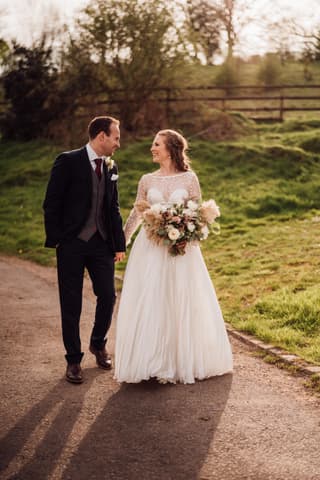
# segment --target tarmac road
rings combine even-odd
[[[234,374],[214,378],[191,385],[161,385],[155,382],[145,382],[136,385],[118,384],[112,379],[112,373],[96,368],[94,357],[87,351],[95,300],[89,286],[86,282],[81,327],[81,334],[85,355],[83,363],[85,382],[80,385],[69,384],[64,380],[65,369],[64,352],[61,338],[59,308],[55,270],[12,258],[2,257],[0,261],[1,287],[1,361],[0,478],[26,480],[197,480],[320,480],[320,401],[303,388],[302,381],[255,357],[249,347],[232,338],[235,366]],[[114,330],[112,330],[108,347],[112,354]]]

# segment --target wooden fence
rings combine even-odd
[[[256,120],[264,120],[283,121],[287,112],[320,112],[320,85],[279,85],[267,87],[252,85],[244,85],[242,86],[226,86],[222,87],[212,86],[207,86],[176,88],[163,88],[153,89],[148,96],[148,102],[156,102],[165,104],[165,110],[168,118],[174,108],[182,105],[186,108],[195,107],[200,104],[222,111],[244,112],[249,118]],[[96,105],[106,110],[112,110],[118,113],[114,107],[124,102],[129,103],[133,101],[125,98],[121,90],[114,90],[107,99],[100,98]]]
[[[163,111],[167,119],[171,118],[173,111],[177,111],[180,116],[195,113],[201,104],[204,109],[210,108],[228,112],[244,112],[250,119],[269,121],[283,121],[287,113],[302,112],[320,112],[320,85],[281,85],[266,87],[251,85],[243,85],[241,86],[226,86],[222,87],[212,86],[203,86],[176,88],[158,88],[145,93],[149,106],[153,102],[162,105]],[[135,102],[135,100],[128,99],[123,91],[119,89],[108,93],[108,98],[103,94],[97,95],[94,102],[79,98],[77,117],[89,117],[94,112],[107,112],[117,115],[121,109],[121,104]],[[0,102],[0,117],[7,107],[7,102]]]

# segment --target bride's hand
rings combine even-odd
[[[183,240],[182,241],[176,242],[176,244],[180,250],[181,249],[184,250],[187,244],[187,241]]]

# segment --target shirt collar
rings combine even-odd
[[[104,158],[97,155],[97,154],[93,149],[89,143],[87,143],[86,147],[88,155],[90,162],[95,162],[93,161],[97,158]]]

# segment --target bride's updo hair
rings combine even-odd
[[[177,171],[181,171],[182,172],[190,170],[189,159],[186,153],[188,148],[188,144],[186,139],[179,133],[173,130],[169,129],[158,131],[158,135],[164,136],[164,142],[167,149],[171,158],[175,165]]]

